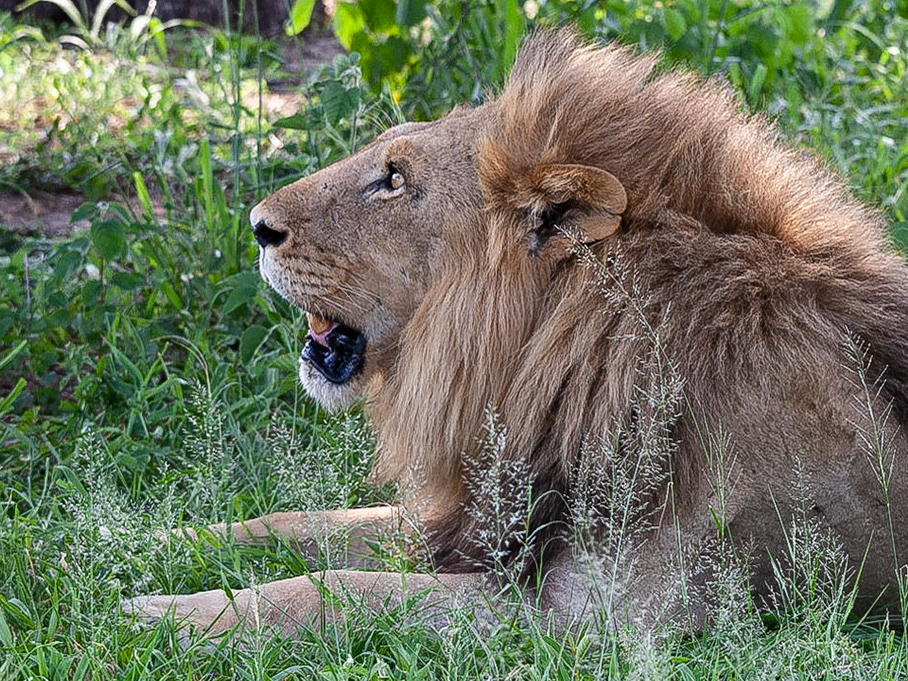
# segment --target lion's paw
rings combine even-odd
[[[209,636],[221,633],[237,624],[238,620],[233,604],[223,591],[216,590],[188,595],[150,595],[134,597],[121,602],[122,612],[128,617],[132,617],[137,623],[153,625],[168,616],[178,625],[188,625],[188,628]]]
[[[134,618],[138,621],[149,624],[154,624],[162,619],[169,612],[175,615],[177,596],[163,595],[156,596],[139,596],[121,601],[121,609],[124,615]]]

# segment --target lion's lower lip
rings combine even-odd
[[[302,354],[302,359],[307,362],[329,381],[336,384],[343,384],[350,380],[362,367],[364,359],[365,341],[364,335],[352,328],[337,324],[324,338],[325,343],[317,342],[310,338],[304,347]]]

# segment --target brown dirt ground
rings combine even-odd
[[[24,235],[35,235],[39,234],[49,237],[62,236],[75,229],[86,228],[87,224],[72,224],[70,219],[74,210],[86,200],[79,194],[67,192],[55,192],[35,191],[28,194],[16,194],[0,192],[0,227]]]
[[[74,210],[87,199],[72,188],[62,191],[31,190],[27,192],[12,192],[0,189],[0,228],[26,236],[40,235],[52,238],[62,236],[88,227],[87,223],[71,223],[71,216]],[[312,70],[344,51],[331,32],[323,30],[306,32],[304,39],[290,38],[282,42],[281,53],[286,72],[294,75],[269,84],[269,93],[264,104],[270,114],[289,115],[295,111],[296,106],[293,95],[286,94],[288,90],[305,81]]]
[[[295,78],[291,79],[295,84],[305,81],[309,74],[318,66],[331,61],[336,55],[345,53],[344,48],[339,44],[330,30],[305,31],[300,38],[290,38],[282,41],[281,57],[284,63],[284,70],[288,73],[297,74]],[[275,92],[281,92],[281,84],[291,82],[288,80],[283,80],[278,83],[269,83],[270,89]]]

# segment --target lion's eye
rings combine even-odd
[[[389,184],[392,190],[396,190],[400,188],[405,184],[405,180],[403,176],[400,172],[396,171],[392,171],[389,178]]]

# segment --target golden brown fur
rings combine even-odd
[[[725,88],[685,73],[654,74],[655,60],[618,47],[583,47],[571,31],[538,34],[524,47],[499,98],[475,110],[458,110],[435,123],[395,127],[357,155],[275,193],[255,209],[252,222],[284,237],[262,249],[262,274],[290,302],[364,332],[367,342],[366,364],[349,385],[330,385],[304,364],[300,374],[313,396],[334,408],[363,393],[378,437],[377,477],[419,483],[406,502],[423,508],[437,567],[443,572],[474,572],[488,560],[475,540],[475,518],[463,509],[483,502],[469,497],[464,460],[477,458],[486,409],[494,410],[508,430],[504,457],[526,463],[535,499],[532,529],[538,529],[534,568],[550,575],[541,601],[569,616],[576,610],[578,581],[565,528],[570,525],[571,481],[584,440],[600,438],[639,419],[640,392],[656,380],[640,373],[641,360],[653,352],[654,335],[640,329],[656,329],[662,353],[684,381],[683,399],[669,433],[676,447],[657,489],[646,498],[655,526],[637,540],[645,545],[622,610],[632,617],[656,596],[672,557],[707,546],[714,536],[715,482],[710,473],[710,434],[726,433],[735,457],[723,508],[733,541],[752,548],[754,590],[765,597],[771,581],[767,554],[784,552],[783,526],[807,488],[811,516],[835,533],[856,567],[866,555],[861,593],[892,602],[897,567],[903,559],[908,521],[908,451],[904,433],[908,415],[908,267],[889,250],[881,217],[849,197],[843,184],[814,159],[778,141],[770,124],[741,114]],[[885,389],[869,401],[877,415],[895,406],[885,427],[889,506],[861,439],[872,427],[842,341],[854,333],[870,346],[872,378],[886,373]],[[643,308],[607,299],[590,284],[591,271],[577,261],[562,230],[577,232],[608,267],[618,259],[647,302]],[[406,180],[403,190],[389,189],[382,177],[400,168]],[[704,603],[687,604],[699,622]]]

